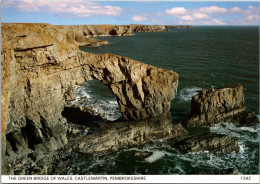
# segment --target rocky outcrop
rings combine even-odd
[[[168,29],[180,29],[189,28],[193,28],[196,26],[190,25],[166,25],[165,28]]]
[[[220,135],[214,133],[199,135],[189,137],[177,142],[170,143],[172,147],[176,148],[182,152],[186,153],[189,152],[208,151],[217,154],[223,154],[230,153],[234,151],[238,151],[239,149],[238,142],[228,136],[224,135]]]
[[[95,62],[89,65],[89,70],[92,72],[91,76],[101,81],[111,89],[113,93],[117,98],[123,118],[130,120],[135,120],[144,119],[150,117],[155,117],[167,112],[170,110],[170,102],[175,96],[177,92],[178,80],[178,75],[174,72],[158,68],[135,61],[124,57],[106,54],[96,56],[99,62]]]
[[[185,136],[187,132],[180,123],[176,124],[172,124],[170,112],[159,117],[158,117],[136,122],[106,122],[101,126],[99,131],[89,135],[80,136],[74,136],[74,134],[80,134],[78,131],[69,136],[70,141],[68,143],[63,149],[57,151],[36,153],[38,152],[33,152],[22,158],[17,160],[14,159],[8,166],[9,174],[49,174],[67,174],[64,170],[68,171],[71,165],[66,165],[69,163],[63,163],[63,161],[67,161],[74,158],[71,157],[79,152],[86,154],[101,153],[114,152],[121,146],[132,146],[141,144],[160,139],[160,144],[162,140]],[[147,157],[151,156],[154,153],[147,151],[133,151],[133,155],[137,160],[143,161]],[[85,131],[86,126],[82,126],[80,132]],[[76,127],[71,127],[73,132]],[[73,126],[77,124],[71,124]]]
[[[134,32],[159,32],[166,31],[166,27],[163,25],[130,25],[130,29]]]
[[[165,26],[161,25],[71,25],[69,26],[59,26],[59,27],[68,29],[73,30],[74,34],[79,36],[82,37],[89,37],[108,36],[130,36],[134,34],[134,32],[155,32],[166,31]]]
[[[121,146],[130,146],[148,143],[149,141],[158,139],[165,140],[178,137],[183,136],[187,134],[187,130],[182,127],[181,123],[175,124],[172,123],[170,112],[158,117],[145,120],[137,122],[119,122],[107,123],[102,126],[100,131],[85,137],[82,137],[74,141],[73,148],[78,152],[86,154],[98,153],[102,153],[110,151],[116,151]]]
[[[129,120],[145,119],[151,117],[156,117],[169,111],[170,107],[170,102],[176,94],[178,82],[178,76],[175,72],[162,69],[120,56],[109,54],[96,55],[80,51],[72,30],[57,26],[53,26],[48,24],[2,24],[2,49],[1,54],[2,63],[1,74],[2,84],[1,97],[2,112],[1,116],[2,130],[2,146],[3,164],[5,155],[8,155],[9,161],[32,151],[38,151],[38,152],[55,150],[63,147],[67,144],[66,129],[66,119],[61,115],[67,102],[73,99],[73,89],[76,84],[79,85],[86,81],[97,79],[101,81],[111,89],[112,93],[116,96],[124,119]]]
[[[216,88],[218,89],[213,88],[201,91],[196,95],[192,97],[191,106],[191,118],[184,122],[188,126],[211,126],[217,123],[224,122],[230,122],[237,123],[245,125],[250,125],[255,124],[260,122],[253,112],[250,112],[246,110],[243,90],[243,86],[236,84],[238,85],[232,85],[221,88]]]
[[[126,36],[133,35],[133,32],[131,28],[130,30],[130,26],[126,25],[119,26],[117,25],[71,25],[67,26],[57,26],[63,28],[70,30],[72,30],[76,35],[80,35],[86,37],[90,37],[107,36]]]
[[[191,28],[194,26],[187,26],[183,25],[175,26],[153,25],[70,25],[66,26],[66,25],[62,26],[60,25],[55,27],[59,28],[57,29],[63,30],[64,34],[70,35],[71,38],[72,36],[79,46],[99,46],[109,44],[109,42],[108,41],[100,40],[94,38],[90,38],[90,37],[111,36],[131,36],[136,32],[159,32],[166,31],[170,28]]]
[[[83,37],[79,35],[80,36],[75,37],[75,39],[77,42],[78,46],[82,46],[97,47],[102,45],[106,45],[110,43],[109,42],[104,40],[100,40],[92,38],[89,38]]]
[[[146,151],[139,152],[141,151],[135,151],[134,154],[135,157],[142,158],[148,157],[152,155],[154,153]]]

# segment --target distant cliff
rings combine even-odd
[[[80,35],[87,37],[109,36],[128,36],[133,35],[134,32],[157,32],[166,31],[165,26],[163,25],[70,25],[66,26],[59,26],[57,27],[69,29],[74,30],[75,34]]]
[[[92,37],[95,37],[116,36],[130,36],[134,35],[135,32],[160,32],[169,31],[170,28],[176,29],[179,28],[192,28],[195,26],[183,25],[167,25],[169,26],[161,25],[136,25],[132,24],[130,25],[60,25],[56,26],[59,30],[63,30],[64,34],[70,35],[71,38],[72,36],[79,46],[98,46],[102,45],[109,44],[107,41],[99,40]]]
[[[166,25],[165,28],[168,29],[177,29],[190,28],[195,28],[195,26],[191,25]]]

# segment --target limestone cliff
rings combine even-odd
[[[166,27],[163,25],[130,25],[130,29],[134,32],[159,32],[166,31]]]
[[[68,26],[58,26],[59,28],[63,28],[68,29],[73,31],[76,36],[81,37],[89,37],[108,36],[130,36],[134,34],[136,32],[157,32],[166,31],[166,29],[164,25],[70,25]]]
[[[68,26],[57,26],[60,27],[65,28],[71,30],[73,30],[75,34],[80,35],[87,37],[91,37],[106,36],[124,36],[133,35],[133,31],[129,28],[131,27],[127,25],[117,26],[119,25],[70,25]]]
[[[97,79],[101,81],[111,89],[112,93],[116,96],[124,119],[129,120],[135,120],[158,116],[169,111],[170,107],[170,102],[176,94],[178,82],[178,76],[175,72],[154,67],[125,57],[109,54],[96,55],[80,51],[74,32],[73,30],[47,24],[2,24],[2,49],[1,62],[2,66],[1,70],[2,88],[1,100],[2,110],[1,118],[2,126],[2,155],[8,155],[9,159],[27,154],[33,151],[49,151],[61,148],[67,144],[66,131],[66,120],[62,115],[65,106],[72,97],[71,95],[75,84],[79,85],[86,81]]]
[[[184,29],[189,28],[193,28],[196,26],[190,25],[166,25],[165,28],[168,29],[181,29],[186,28]]]

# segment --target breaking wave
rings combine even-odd
[[[95,80],[93,81],[87,82],[85,83],[81,86],[75,86],[75,88],[74,92],[76,96],[75,100],[71,102],[71,105],[86,106],[92,107],[92,109],[97,113],[95,114],[100,114],[102,115],[104,119],[112,121],[117,119],[121,117],[121,113],[115,96],[112,95],[110,90],[100,82]]]
[[[220,134],[228,135],[239,140],[252,142],[257,143],[259,142],[258,138],[260,129],[258,124],[254,126],[248,127],[244,127],[236,126],[235,124],[226,122],[226,123],[217,124],[216,126],[210,128],[210,131],[213,132]]]
[[[254,148],[258,145],[259,125],[250,127],[239,127],[231,123],[223,123],[210,128],[210,131],[231,136],[238,141],[239,151],[228,154],[220,155],[222,154],[214,154],[207,151],[203,151],[184,154],[172,147],[165,141],[154,141],[144,145],[140,145],[133,147],[121,147],[116,153],[112,153],[89,155],[85,155],[77,154],[73,156],[70,170],[66,174],[143,174],[194,174],[194,171],[203,172],[210,170],[219,170],[233,168],[237,171],[238,174],[258,174],[259,170],[258,165],[253,163],[259,163],[259,150]],[[134,156],[136,152],[149,152],[152,154],[144,158],[139,158]],[[81,168],[79,173],[76,168]],[[247,136],[248,133],[251,136]]]
[[[193,87],[191,88],[185,88],[181,90],[180,91],[180,99],[184,101],[190,101],[194,95],[198,94],[199,90],[200,91],[204,89],[197,87]]]

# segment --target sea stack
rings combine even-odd
[[[196,95],[192,97],[191,104],[191,117],[184,123],[188,126],[212,126],[218,123],[225,122],[230,122],[237,123],[241,125],[251,125],[259,123],[258,119],[253,112],[250,112],[246,109],[243,90],[243,86],[238,84],[234,84],[236,85],[231,85],[220,88],[214,88],[208,89],[201,91]]]

